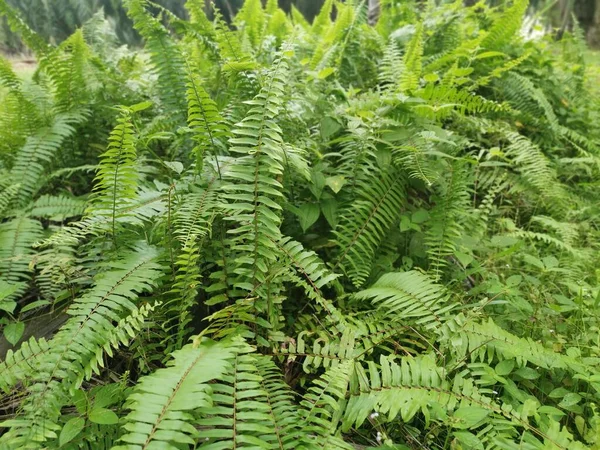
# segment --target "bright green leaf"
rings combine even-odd
[[[59,438],[59,445],[61,447],[71,441],[80,434],[83,429],[85,424],[85,420],[80,417],[74,417],[67,422],[62,429]]]

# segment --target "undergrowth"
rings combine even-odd
[[[218,13],[209,21],[202,0],[188,0],[189,22],[146,0],[125,0],[125,6],[146,46],[138,51],[118,46],[101,14],[56,47],[44,42],[1,0],[0,10],[40,63],[29,81],[19,78],[6,60],[0,60],[0,307],[5,350],[0,368],[1,449],[234,449],[241,448],[316,449],[410,448],[477,449],[600,449],[600,354],[598,250],[599,101],[581,32],[526,42],[520,32],[528,1],[516,0],[497,6],[383,0],[380,21],[370,27],[363,2],[329,0],[311,25],[295,10],[288,16],[273,1],[247,0],[230,28]],[[39,325],[59,316],[53,329]]]

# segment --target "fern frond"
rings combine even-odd
[[[113,239],[116,239],[116,222],[117,208],[119,204],[127,203],[136,197],[138,174],[135,165],[136,158],[135,139],[132,120],[130,111],[124,107],[118,120],[117,124],[109,136],[107,150],[101,157],[95,180],[94,189],[95,193],[87,213],[97,216],[111,217]]]
[[[49,44],[38,34],[30,28],[14,9],[8,4],[6,0],[0,0],[0,14],[6,18],[8,24],[13,32],[19,34],[21,38],[28,48],[35,52],[37,57],[39,58],[46,54],[51,48]]]
[[[53,158],[66,138],[72,135],[75,131],[73,125],[83,120],[83,115],[76,113],[70,113],[57,115],[52,124],[48,127],[41,128],[33,135],[28,138],[25,144],[17,153],[11,172],[11,177],[19,182],[21,186],[17,200],[20,207],[23,206],[29,202],[39,186],[37,186],[48,164],[52,162]]]
[[[360,426],[375,410],[378,414],[380,422],[390,422],[396,420],[398,414],[404,423],[410,423],[418,413],[424,415],[426,421],[445,422],[450,416],[453,423],[452,435],[463,429],[479,429],[478,438],[485,441],[489,439],[504,443],[499,448],[522,448],[520,444],[524,441],[532,444],[532,448],[543,448],[540,438],[548,445],[558,448],[569,448],[558,445],[560,441],[569,443],[572,438],[565,441],[547,433],[531,424],[526,415],[509,403],[502,403],[493,398],[489,390],[477,388],[473,379],[459,374],[452,380],[448,380],[446,370],[437,366],[433,354],[427,354],[416,358],[405,357],[398,363],[389,357],[381,356],[379,366],[373,361],[368,363],[367,368],[357,364],[350,385],[350,398],[344,414],[343,431],[348,430],[352,426]]]
[[[52,221],[60,222],[68,218],[84,215],[86,201],[79,198],[62,195],[55,196],[49,195],[43,195],[34,202],[27,211],[28,217],[47,218]]]
[[[559,134],[558,124],[558,120],[552,106],[543,91],[535,85],[529,78],[514,72],[509,72],[499,84],[503,93],[514,108],[534,118],[544,115],[549,126],[552,131]]]
[[[432,186],[440,176],[438,167],[434,165],[432,156],[436,153],[436,145],[439,140],[434,133],[427,131],[420,131],[413,134],[403,143],[392,148],[392,154],[396,165],[403,168],[407,172],[409,177],[422,180],[428,186]]]
[[[264,281],[270,265],[277,259],[276,247],[271,240],[277,240],[281,234],[279,228],[281,221],[280,215],[281,207],[277,202],[282,200],[282,185],[276,178],[283,173],[284,165],[283,142],[281,136],[281,131],[275,120],[281,108],[287,67],[284,55],[280,55],[275,62],[260,93],[250,103],[252,107],[243,121],[237,124],[232,133],[230,152],[238,157],[230,167],[224,179],[230,183],[223,186],[223,198],[228,202],[223,206],[229,214],[225,219],[234,223],[236,227],[228,232],[232,235],[231,243],[232,249],[239,255],[236,260],[236,274],[240,276],[237,287],[251,293]]]
[[[568,243],[549,234],[531,231],[522,230],[518,230],[507,234],[509,236],[520,238],[530,239],[534,242],[542,242],[548,245],[552,245],[561,250],[569,253],[573,255],[578,255],[579,252],[572,246]]]
[[[313,21],[312,26],[312,33],[318,36],[322,36],[324,32],[331,24],[331,14],[333,6],[333,0],[325,0],[319,12]]]
[[[246,0],[241,8],[235,17],[234,23],[238,28],[242,30],[243,35],[247,38],[254,49],[258,49],[260,47],[267,23],[266,16],[261,0]]]
[[[455,305],[450,302],[448,293],[439,285],[423,273],[414,270],[412,271],[385,274],[370,287],[355,294],[354,297],[359,300],[370,300],[385,315],[394,315],[401,323],[408,323],[412,322],[426,328],[438,327],[442,325]]]
[[[432,120],[442,120],[450,115],[452,111],[458,111],[461,115],[477,113],[485,113],[491,111],[501,111],[507,109],[502,105],[466,90],[444,85],[436,85],[430,83],[424,89],[418,90],[415,95],[427,101],[427,105],[417,105],[413,108],[426,117]]]
[[[84,107],[89,103],[88,92],[90,73],[86,70],[88,60],[91,56],[91,52],[84,39],[83,31],[79,29],[39,63],[43,67],[47,67],[47,71],[55,86],[55,107],[58,112],[66,113]]]
[[[520,368],[529,364],[549,370],[554,369],[562,369],[585,375],[588,371],[584,364],[574,358],[555,352],[530,338],[520,338],[498,326],[490,317],[487,321],[480,322],[473,319],[468,319],[460,313],[440,329],[441,340],[443,344],[450,347],[457,360],[461,362],[465,358],[475,361],[491,363],[494,359],[503,360],[514,359]]]
[[[167,334],[168,344],[168,348],[173,347],[177,349],[182,348],[184,341],[189,330],[188,325],[192,319],[191,310],[195,303],[200,283],[199,250],[194,236],[185,243],[175,262],[177,270],[172,288],[168,295],[172,298],[165,303],[166,313],[166,322],[163,327]]]
[[[332,449],[349,450],[353,448],[336,435],[342,410],[348,390],[350,377],[353,367],[353,361],[347,361],[330,369],[312,384],[300,402],[303,431],[310,439],[314,445],[324,448]]]
[[[6,217],[5,212],[13,200],[18,195],[20,187],[20,183],[14,183],[16,184],[11,184],[5,188],[0,192],[0,215]]]
[[[301,279],[298,283],[304,288],[308,298],[315,300],[331,317],[335,323],[337,323],[343,327],[345,323],[343,316],[332,303],[324,298],[321,289],[339,276],[329,271],[322,260],[318,256],[315,252],[305,250],[301,244],[288,237],[284,237],[275,243],[283,256],[280,260],[285,260],[297,272]]]
[[[424,29],[423,24],[418,24],[414,34],[407,46],[403,59],[403,71],[400,76],[399,89],[403,92],[410,92],[416,90],[419,85],[422,69],[423,42],[424,36]]]
[[[269,443],[271,448],[283,450],[288,449],[292,450],[302,446],[306,447],[306,439],[300,431],[301,426],[300,419],[291,389],[287,386],[282,378],[280,370],[273,362],[270,358],[263,356],[256,356],[255,366],[260,377],[261,377],[260,386],[265,393],[267,410],[269,416],[272,429],[271,434],[272,436]]]
[[[567,222],[562,222],[548,216],[543,216],[534,216],[531,218],[531,222],[538,225],[545,230],[553,230],[558,233],[562,242],[569,246],[576,246],[579,236],[578,224]]]
[[[390,351],[389,346],[396,348],[400,346],[400,333],[406,336],[408,341],[413,340],[413,336],[408,333],[408,326],[400,325],[396,317],[387,315],[385,311],[373,313],[369,312],[356,314],[345,318],[346,326],[341,330],[330,329],[322,330],[315,327],[315,331],[307,331],[312,327],[305,327],[298,335],[288,339],[280,345],[273,347],[273,353],[283,358],[285,364],[300,363],[305,373],[314,373],[323,368],[335,367],[341,363],[353,360],[357,361],[369,359],[375,351]]]
[[[147,10],[148,0],[128,0],[124,3],[128,14],[132,20],[135,28],[146,41],[146,48],[150,55],[150,59],[154,70],[158,78],[160,96],[168,113],[179,123],[184,122],[185,100],[185,78],[184,59],[178,46],[170,36],[168,31],[157,18],[153,17]]]
[[[67,244],[74,246],[86,236],[95,236],[100,235],[111,229],[114,217],[116,223],[139,226],[158,216],[162,216],[166,213],[167,209],[164,192],[150,189],[144,189],[139,191],[134,199],[130,200],[126,205],[116,208],[114,214],[104,215],[91,214],[85,217],[81,220],[76,222],[71,222],[66,226],[57,231],[50,237],[36,244],[37,247],[45,247],[55,245]]]
[[[430,214],[430,226],[426,233],[425,241],[431,270],[436,278],[440,277],[441,271],[448,263],[447,258],[456,252],[457,241],[461,234],[462,227],[460,219],[468,207],[469,195],[467,184],[467,174],[464,166],[456,164],[451,168],[447,179],[443,180],[439,187],[439,193],[434,197],[435,205]]]
[[[193,239],[205,237],[211,233],[211,227],[214,217],[220,210],[220,205],[217,204],[217,193],[212,184],[203,189],[184,194],[179,202],[178,200],[173,216],[173,220],[174,236],[186,246]]]
[[[494,21],[492,26],[488,31],[481,43],[482,47],[489,50],[494,50],[501,49],[510,42],[512,42],[518,34],[521,28],[523,19],[526,11],[529,4],[529,0],[515,0],[512,5],[505,10],[498,19]]]
[[[215,157],[217,167],[220,173],[219,163],[216,158],[219,148],[224,144],[220,141],[229,134],[226,126],[217,108],[216,104],[210,97],[204,89],[198,76],[188,71],[187,93],[188,111],[188,124],[193,131],[196,144],[194,151],[196,155],[196,172],[201,174],[204,158],[204,154],[208,149]]]
[[[256,67],[256,63],[250,55],[242,47],[240,40],[240,36],[236,33],[230,30],[229,26],[224,21],[218,12],[215,19],[215,26],[216,40],[219,50],[219,54],[223,63],[223,69],[226,74],[234,74],[253,69]]]
[[[131,450],[155,448],[168,448],[182,444],[194,444],[199,432],[194,427],[193,410],[210,407],[212,403],[211,380],[219,380],[232,370],[230,361],[240,349],[240,343],[207,341],[189,344],[173,353],[167,367],[159,370],[143,378],[138,382],[134,391],[127,399],[127,404],[131,411],[125,418],[127,423],[123,426],[125,434],[118,439],[126,444],[114,446],[112,450]]]
[[[506,132],[505,136],[509,140],[510,144],[504,150],[506,156],[516,167],[525,181],[535,188],[538,194],[553,202],[550,206],[559,210],[564,208],[565,193],[560,185],[557,181],[555,172],[551,167],[548,159],[543,153],[538,146],[525,137],[516,132]]]
[[[16,351],[9,349],[4,359],[0,364],[0,389],[8,394],[19,380],[29,378],[37,368],[38,361],[49,349],[48,342],[43,338],[36,340],[33,336],[27,341],[23,342]]]
[[[404,70],[404,65],[400,51],[394,39],[389,39],[389,41],[385,48],[379,69],[379,80],[384,86],[393,88],[398,84],[400,75]]]
[[[0,224],[0,275],[5,281],[13,282],[28,281],[31,277],[30,263],[34,252],[32,247],[34,243],[42,237],[42,227],[39,221],[30,219],[22,216]]]
[[[355,286],[360,287],[369,276],[377,248],[381,243],[391,227],[399,218],[405,201],[405,187],[404,180],[393,169],[381,174],[380,180],[372,179],[361,181],[358,187],[358,199],[344,212],[334,232],[336,237],[336,243],[340,251],[336,265],[342,268]]]
[[[231,362],[232,369],[221,378],[221,382],[212,385],[214,405],[202,408],[198,411],[202,417],[198,422],[201,428],[200,435],[201,449],[243,448],[247,446],[255,446],[272,449],[290,449],[301,442],[301,437],[297,431],[298,424],[294,408],[286,389],[273,373],[273,366],[267,358],[247,353],[251,349],[246,349],[236,355]],[[267,386],[275,387],[276,391],[266,391]]]
[[[160,278],[162,268],[156,261],[158,254],[154,248],[141,246],[124,254],[121,260],[111,262],[112,270],[97,275],[92,289],[74,302],[67,312],[71,317],[50,342],[48,351],[37,362],[36,370],[27,381],[29,394],[23,401],[21,419],[3,422],[10,430],[0,438],[0,442],[15,446],[43,442],[57,437],[56,432],[61,428],[57,423],[61,408],[68,400],[68,390],[78,388],[84,380],[98,372],[103,363],[103,354],[112,343],[119,343],[128,328],[119,322],[126,316],[135,316],[139,309],[134,303],[140,293],[151,290]]]

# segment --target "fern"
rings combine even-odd
[[[436,204],[430,214],[431,220],[431,228],[427,231],[426,240],[430,265],[430,269],[437,279],[441,274],[441,269],[448,264],[447,258],[454,254],[462,227],[460,221],[460,212],[467,201],[466,176],[464,169],[461,165],[457,165],[451,168],[450,176],[440,188],[440,194],[435,197]]]
[[[392,170],[382,176],[381,180],[371,180],[362,182],[359,186],[359,195],[358,200],[342,217],[335,231],[337,244],[340,249],[340,255],[337,260],[337,265],[341,267],[356,287],[361,286],[369,275],[377,247],[380,245],[387,232],[398,218],[402,210],[404,199],[404,182]]]
[[[197,0],[172,10],[150,0],[126,0],[123,15],[97,13],[71,36],[47,44],[2,0],[0,14],[36,56],[37,68],[29,78],[0,58],[0,327],[1,448],[343,449],[368,448],[580,449],[598,446],[600,380],[598,369],[599,248],[597,185],[600,105],[594,85],[595,66],[585,61],[581,43],[566,35],[561,39],[524,39],[520,34],[528,2],[516,0],[494,7],[490,3],[381,1],[377,26],[367,14],[377,3],[326,1],[311,25],[293,6],[289,17],[274,1],[245,0],[238,13]],[[119,47],[119,38],[134,32],[122,27],[129,17],[145,45]],[[92,16],[94,8],[66,2],[64,9]]]
[[[422,24],[418,24],[416,28],[415,32],[405,51],[403,59],[403,71],[400,77],[399,89],[402,91],[412,91],[418,89],[422,68],[423,40],[424,29]]]
[[[33,255],[33,244],[41,238],[42,234],[42,228],[40,222],[24,217],[19,217],[0,224],[0,274],[4,280],[11,282],[28,281],[31,277],[30,263]]]
[[[355,294],[356,300],[365,300],[369,299],[386,315],[395,315],[402,323],[413,320],[416,324],[427,327],[439,327],[445,322],[445,318],[454,306],[449,301],[442,287],[434,283],[425,275],[416,271],[400,273],[389,273],[383,276],[370,287]]]
[[[17,351],[9,350],[0,366],[1,369],[0,374],[0,388],[6,393],[10,393],[15,384],[20,380],[30,377],[35,371],[38,360],[42,358],[44,354],[48,352],[49,348],[48,342],[44,339],[37,340],[33,338],[22,343]]]
[[[222,187],[225,191],[223,198],[227,201],[225,208],[229,213],[227,220],[232,221],[236,224],[231,242],[232,249],[240,254],[236,260],[236,274],[240,276],[240,281],[236,281],[236,286],[246,291],[251,292],[266,280],[265,276],[268,271],[268,266],[276,260],[274,246],[269,239],[277,238],[280,234],[279,229],[280,219],[277,212],[281,209],[277,201],[282,199],[281,185],[276,179],[283,171],[283,155],[280,131],[274,120],[281,106],[284,87],[284,76],[286,68],[285,56],[281,55],[270,72],[261,93],[251,102],[253,106],[243,121],[238,124],[232,131],[230,152],[237,156],[236,162],[232,164],[225,179],[231,184]]]
[[[340,418],[341,408],[340,404],[347,394],[352,362],[348,361],[328,370],[325,374],[315,381],[313,386],[309,389],[300,402],[302,407],[301,416],[304,424],[303,428],[304,432],[313,436],[313,443],[317,445],[322,442],[323,447],[334,449],[351,449],[352,447],[335,435]]]
[[[155,249],[141,247],[124,255],[122,260],[112,262],[113,269],[96,277],[94,288],[77,300],[69,310],[70,319],[50,342],[48,351],[37,362],[37,370],[24,380],[30,379],[29,395],[23,405],[23,415],[21,419],[3,422],[11,429],[2,437],[2,442],[15,446],[36,442],[42,442],[57,437],[56,433],[61,427],[56,423],[61,408],[67,401],[67,393],[69,389],[79,387],[84,379],[91,377],[103,364],[103,348],[111,343],[118,335],[114,322],[119,320],[128,310],[130,315],[138,309],[133,302],[139,293],[151,289],[160,275],[160,267],[155,261],[157,254]]]
[[[111,217],[111,222],[113,239],[116,241],[117,204],[135,198],[137,183],[137,172],[135,166],[136,153],[135,148],[135,140],[130,110],[124,109],[117,121],[118,123],[110,135],[107,150],[102,156],[102,160],[99,165],[95,182],[96,195],[91,206],[94,215]]]
[[[190,239],[181,250],[181,252],[175,263],[177,270],[171,292],[173,299],[166,303],[167,313],[167,322],[164,327],[169,336],[169,340],[174,342],[174,348],[181,348],[185,338],[189,331],[189,323],[192,318],[192,309],[195,303],[198,292],[198,287],[200,283],[198,247],[194,239]],[[176,340],[172,337],[176,335]]]
[[[40,129],[33,135],[28,138],[25,144],[17,153],[12,167],[10,176],[19,182],[21,186],[17,200],[17,204],[22,207],[30,201],[38,188],[39,183],[46,167],[44,166],[50,163],[65,140],[75,132],[73,125],[83,120],[83,116],[79,114],[63,114],[57,115],[52,125]]]
[[[209,341],[190,344],[173,353],[169,366],[141,379],[137,385],[135,392],[128,396],[127,401],[131,411],[126,417],[125,433],[119,439],[126,444],[112,447],[114,450],[150,448],[154,446],[171,446],[175,444],[194,444],[194,437],[198,437],[198,432],[193,426],[193,410],[209,407],[212,403],[210,381],[223,378],[231,369],[231,361],[240,350],[240,344],[217,343]],[[170,381],[165,384],[165,378]]]
[[[213,153],[219,173],[220,169],[216,155],[220,145],[220,140],[228,135],[228,130],[223,124],[223,119],[221,118],[215,103],[201,86],[200,81],[197,76],[190,74],[189,78],[187,91],[188,111],[188,122],[190,127],[194,132],[194,138],[197,144],[195,149],[196,157],[196,169],[199,174],[202,170],[204,152],[208,149]]]
[[[85,201],[78,198],[70,197],[65,195],[61,196],[57,196],[43,195],[34,202],[31,205],[27,213],[30,217],[47,218],[50,220],[59,222],[72,217],[83,216],[85,209]]]
[[[529,0],[516,0],[511,7],[506,8],[488,31],[481,43],[481,47],[488,49],[500,49],[511,41],[516,34],[520,31],[524,14],[529,4]]]
[[[129,16],[134,23],[134,27],[146,41],[146,47],[149,53],[153,67],[157,74],[160,87],[160,95],[168,114],[172,115],[174,120],[182,123],[185,104],[184,64],[183,57],[175,42],[171,38],[168,32],[158,19],[154,17],[147,11],[148,1],[144,0],[127,0],[125,4]]]

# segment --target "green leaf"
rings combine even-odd
[[[472,407],[462,407],[455,411],[453,416],[456,421],[452,424],[456,428],[463,429],[467,429],[471,428],[475,426],[484,419],[489,414],[489,410],[483,408],[471,406]]]
[[[61,447],[71,441],[80,434],[83,429],[85,424],[85,420],[80,417],[74,417],[67,422],[62,429],[59,438],[59,446]]]
[[[73,395],[73,400],[72,402],[75,407],[79,413],[83,415],[87,413],[88,404],[87,393],[80,389],[75,391]]]
[[[542,270],[545,270],[545,266],[543,262],[537,258],[533,256],[528,254],[524,254],[523,256],[523,260],[528,264],[532,265]]]
[[[94,399],[94,409],[99,408],[104,408],[113,404],[118,401],[119,393],[122,388],[120,384],[116,383],[112,383],[101,387],[95,394]]]
[[[578,431],[580,435],[584,436],[585,434],[586,428],[586,424],[585,420],[582,416],[578,415],[575,418],[575,424]]]
[[[117,415],[113,411],[103,408],[95,408],[90,412],[89,419],[90,421],[97,424],[108,425],[116,424],[119,420]]]
[[[18,284],[16,284],[10,283],[0,279],[0,302],[4,299],[10,296],[15,293],[18,289],[19,288]]]
[[[0,300],[0,309],[12,314],[17,304],[15,301],[9,300]]]
[[[31,303],[25,306],[21,309],[21,312],[26,312],[37,308],[43,306],[48,305],[51,303],[49,301],[45,300],[39,300]]]
[[[326,184],[325,177],[321,172],[313,171],[311,174],[311,179],[312,183],[310,183],[308,187],[313,194],[316,199],[320,199],[321,195]]]
[[[325,140],[327,140],[341,129],[340,123],[336,120],[330,117],[324,117],[321,121],[321,137]]]
[[[515,374],[527,380],[533,380],[538,379],[540,375],[535,369],[527,367],[522,367],[515,371]]]
[[[168,167],[170,169],[174,171],[178,174],[182,173],[184,169],[184,167],[182,163],[178,161],[164,161],[164,165]]]
[[[150,101],[146,101],[144,102],[138,103],[131,106],[128,108],[133,112],[138,112],[147,109],[152,106],[152,102]]]
[[[437,74],[433,73],[429,73],[429,74],[424,75],[423,79],[428,82],[435,82],[439,80],[439,76]]]
[[[566,389],[562,387],[558,387],[553,390],[548,394],[550,398],[562,398],[570,392]]]
[[[506,281],[507,286],[512,287],[517,286],[521,283],[522,279],[522,276],[520,275],[511,275]]]
[[[550,406],[540,406],[542,407],[538,408],[538,413],[542,414],[546,414],[553,417],[553,419],[558,421],[562,417],[566,415],[565,413],[557,408]]]
[[[22,322],[14,322],[7,325],[4,329],[4,335],[7,341],[13,345],[16,345],[21,338],[23,334],[26,325]]]
[[[322,198],[320,204],[322,213],[329,224],[333,229],[337,224],[337,216],[338,204],[335,198]]]
[[[467,431],[457,431],[453,433],[453,434],[456,439],[462,444],[464,449],[479,449],[483,450],[483,444],[479,438],[473,434]]]
[[[495,236],[491,239],[490,244],[494,247],[508,247],[516,244],[516,243],[520,241],[516,238],[509,236]]]
[[[403,215],[400,219],[400,230],[401,232],[405,232],[411,229],[411,226],[412,224],[408,216]]]
[[[558,267],[559,263],[558,259],[556,257],[552,256],[547,256],[541,259],[547,269],[551,269],[557,267]]]
[[[428,210],[420,209],[412,213],[411,220],[412,222],[418,224],[422,223],[428,220],[429,218],[429,214]]]
[[[345,182],[345,177],[343,176],[332,176],[334,177],[330,177],[326,178],[326,185],[330,187],[333,192],[337,194],[342,188],[344,186]]]
[[[332,74],[334,73],[335,69],[331,67],[327,67],[322,69],[318,72],[317,77],[319,79],[324,79],[328,77]]]
[[[472,255],[470,255],[457,251],[456,250],[455,255],[455,256],[464,267],[467,267],[474,259]]]
[[[582,398],[579,394],[571,392],[565,395],[559,405],[560,406],[564,408],[568,408],[573,406],[577,404]]]
[[[507,359],[509,360],[504,360],[497,364],[495,368],[496,375],[505,376],[510,374],[514,368],[515,364],[515,360],[513,359]]]
[[[320,209],[319,205],[312,203],[305,203],[298,208],[297,207],[296,213],[299,218],[300,224],[304,232],[318,220],[320,213]]]

